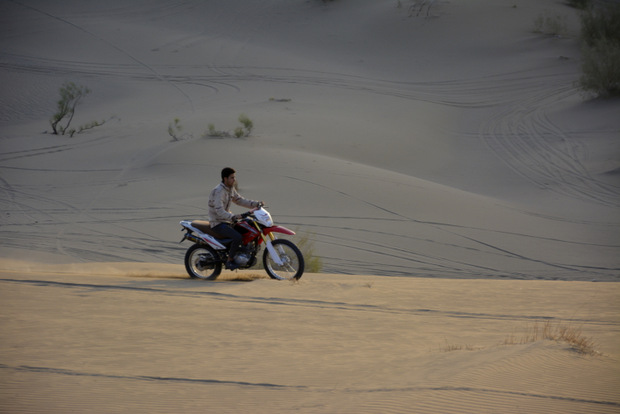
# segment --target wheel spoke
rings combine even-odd
[[[283,239],[277,239],[273,244],[274,250],[278,256],[281,265],[278,265],[273,257],[266,250],[264,254],[264,261],[265,269],[271,278],[282,280],[285,279],[299,279],[303,273],[304,267],[304,262],[302,254],[296,246],[290,241]]]
[[[185,264],[188,274],[193,278],[207,279],[211,280],[217,278],[221,271],[221,264],[217,260],[217,253],[207,246],[196,244],[188,249],[185,259]]]

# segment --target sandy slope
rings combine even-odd
[[[178,263],[183,250],[174,245],[179,218],[204,216],[205,198],[224,164],[237,166],[245,196],[267,200],[277,220],[314,236],[327,272],[431,276],[587,279],[618,279],[618,179],[618,144],[617,101],[584,102],[573,82],[578,78],[577,18],[571,9],[552,3],[515,2],[516,7],[485,1],[470,3],[437,1],[428,17],[408,17],[407,7],[397,8],[395,2],[290,2],[272,1],[232,6],[227,2],[119,2],[98,6],[81,2],[3,2],[2,7],[2,176],[3,184],[2,249],[5,254],[33,258],[24,248],[33,247],[39,259],[69,261],[130,260]],[[96,119],[112,118],[102,127],[71,139],[44,134],[59,85],[68,80],[89,86],[93,91],[79,110],[77,124]],[[257,126],[252,137],[242,141],[200,139],[211,121],[220,129],[232,129],[239,113],[248,113]],[[558,38],[532,33],[534,18],[548,8],[568,18],[568,38]],[[171,144],[165,129],[178,116],[191,139]]]
[[[620,274],[619,100],[588,100],[574,84],[579,76],[578,17],[559,1],[436,0],[428,16],[409,16],[408,1],[382,0],[334,0],[193,1],[145,0],[103,2],[22,0],[0,2],[0,313],[0,412],[206,412],[374,412],[618,412],[618,290],[615,284],[588,281],[618,281]],[[312,237],[326,274],[306,274],[299,285],[259,279],[248,283],[191,281],[183,275],[179,219],[204,218],[206,199],[225,164],[238,168],[242,195],[267,201],[276,221]],[[106,125],[71,138],[46,134],[60,86],[65,80],[88,86],[93,91],[78,108],[74,125],[107,118]],[[582,356],[551,340],[502,347],[504,339],[545,321],[566,323],[596,340],[598,355]],[[256,125],[251,137],[242,140],[200,138],[211,122],[219,129],[234,129],[238,114],[247,113]],[[533,21],[544,12],[566,17],[568,31],[561,37],[533,33]],[[177,116],[184,127],[182,140],[172,142],[166,128]]]
[[[181,266],[106,264],[53,266],[45,272],[4,270],[0,273],[2,320],[0,355],[0,412],[214,412],[393,413],[424,412],[504,412],[613,413],[620,408],[617,391],[620,377],[618,285],[605,283],[545,281],[495,281],[308,274],[297,284],[259,279],[250,282],[199,282],[187,279]],[[534,326],[542,327],[545,322],[581,330],[581,336],[595,339],[595,355],[580,355],[563,342],[540,340],[518,344]],[[3,262],[7,270],[20,264]],[[255,272],[245,274],[249,280],[258,276]]]

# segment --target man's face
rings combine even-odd
[[[224,183],[227,187],[232,188],[236,180],[236,176],[234,173],[229,176],[224,178]]]

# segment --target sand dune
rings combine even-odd
[[[620,101],[589,99],[575,84],[580,75],[579,20],[574,10],[557,1],[435,1],[427,16],[409,13],[410,1],[383,0],[145,1],[0,1],[0,267],[2,288],[1,411],[205,412],[368,412],[618,412],[618,292],[614,282],[620,278],[620,122]],[[266,201],[276,221],[312,239],[325,274],[306,274],[298,285],[256,279],[261,271],[222,275],[230,280],[206,284],[185,278],[179,220],[205,217],[207,194],[217,183],[222,166],[237,168],[242,195]],[[503,347],[505,337],[546,321],[570,324],[597,341],[597,355],[580,356],[563,343],[540,341]],[[71,137],[51,135],[49,123],[61,85],[69,80],[92,90],[76,110],[74,126],[106,119],[105,125]],[[202,138],[210,123],[223,130],[232,130],[243,112],[255,122],[251,137],[240,139]],[[544,14],[565,18],[567,29],[560,37],[534,32],[534,20]],[[184,128],[175,141],[166,130],[176,117]]]
[[[69,1],[58,7],[36,3],[5,3],[3,54],[2,174],[5,194],[3,248],[22,258],[33,234],[40,235],[37,256],[68,262],[99,260],[177,263],[181,251],[172,242],[178,218],[203,217],[205,198],[224,162],[237,167],[245,195],[267,200],[277,220],[314,235],[327,272],[355,274],[617,280],[619,186],[616,175],[606,174],[618,168],[617,102],[585,102],[574,83],[578,76],[577,17],[570,8],[553,4],[502,6],[483,1],[466,5],[438,1],[427,18],[414,18],[391,2],[290,3],[274,1],[232,6],[223,2],[170,4],[163,1],[141,5],[108,4],[105,8]],[[76,114],[76,123],[109,118],[104,126],[71,139],[44,134],[59,85],[68,80],[88,85],[92,92]],[[247,113],[256,124],[253,136],[243,141],[200,139],[209,123],[231,130],[239,113]],[[571,31],[565,39],[532,33],[534,18],[549,7],[566,16]],[[171,143],[165,129],[177,116],[192,139]],[[25,237],[11,237],[18,228]]]
[[[227,281],[198,283],[185,277],[182,266],[103,264],[77,266],[55,265],[45,271],[4,270],[1,274],[3,314],[0,402],[3,411],[50,412],[293,412],[618,412],[618,395],[618,285],[552,281],[498,281],[307,274],[297,283],[256,279],[250,283]],[[546,322],[580,329],[583,336],[595,339],[594,355],[579,355],[568,343],[543,340],[520,342],[534,325]],[[260,276],[256,272],[245,274],[250,279]]]

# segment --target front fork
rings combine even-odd
[[[274,234],[269,232],[268,237],[263,233],[261,231],[261,236],[269,253],[274,261],[278,266],[282,266],[284,263],[277,252],[273,246],[272,241],[276,240],[276,238]]]

